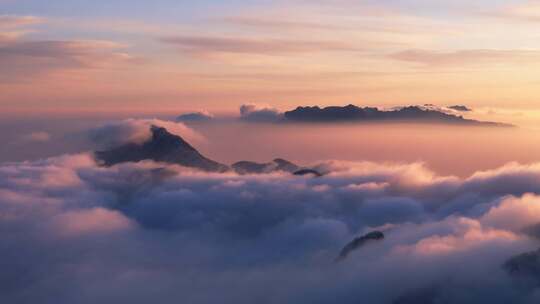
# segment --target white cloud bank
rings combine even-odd
[[[266,105],[254,104],[245,104],[240,106],[240,119],[247,121],[256,122],[275,122],[283,119],[283,114],[277,109]]]
[[[523,231],[540,222],[540,164],[527,166],[512,164],[492,171],[480,172],[467,179],[438,176],[419,164],[399,165],[335,162],[320,165],[333,173],[320,178],[299,177],[283,174],[248,176],[203,173],[176,166],[148,162],[120,165],[109,168],[98,167],[89,154],[63,156],[40,161],[3,164],[0,169],[0,303],[255,303],[535,303],[540,299],[537,287],[517,285],[502,269],[501,264],[511,256],[540,247],[540,242]],[[342,247],[355,237],[377,227],[385,231],[386,239],[355,251],[342,264],[333,262]]]
[[[177,122],[158,119],[135,119],[131,118],[125,120],[110,122],[89,131],[87,135],[99,148],[109,148],[128,143],[136,143],[141,144],[152,138],[151,126],[165,127],[171,133],[181,136],[190,142],[200,143],[205,141],[204,137],[194,130],[188,127],[181,122]]]

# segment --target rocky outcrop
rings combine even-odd
[[[259,163],[248,161],[241,161],[236,163],[232,165],[233,170],[239,174],[259,174],[277,172],[284,172],[293,173],[301,168],[300,167],[289,161],[282,159],[277,158],[271,162],[265,163]]]
[[[310,175],[316,177],[321,177],[324,175],[318,171],[314,169],[301,169],[299,170],[294,172],[293,174],[299,176],[306,176]]]
[[[536,284],[540,284],[540,249],[535,251],[531,252],[524,253],[513,257],[508,260],[503,264],[503,268],[505,269],[508,274],[516,278],[521,278],[528,279],[531,281],[536,282]]]
[[[230,170],[229,167],[207,158],[200,153],[182,138],[180,136],[169,133],[164,127],[151,126],[152,137],[142,144],[130,143],[108,150],[95,152],[96,159],[106,166],[110,166],[126,162],[137,162],[145,160],[152,160],[158,162],[162,162],[181,165],[209,172],[224,172]]]
[[[378,231],[373,231],[355,239],[346,245],[341,251],[339,255],[336,259],[336,261],[341,261],[347,258],[350,253],[354,251],[359,249],[364,246],[368,243],[374,241],[378,241],[383,240],[385,236],[382,232]]]

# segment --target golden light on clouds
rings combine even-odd
[[[277,6],[253,6],[223,13],[197,17],[187,22],[163,21],[164,27],[159,22],[137,18],[69,17],[6,15],[0,17],[0,61],[5,69],[0,81],[0,105],[7,110],[39,109],[42,100],[41,108],[72,110],[80,108],[106,107],[112,110],[144,108],[144,103],[151,102],[161,110],[186,110],[194,101],[200,108],[231,110],[230,104],[238,105],[247,102],[265,102],[280,107],[292,107],[298,103],[339,104],[350,102],[368,105],[384,105],[436,103],[464,103],[474,106],[534,108],[537,96],[539,45],[533,31],[538,3],[511,4],[473,9],[456,13],[461,4],[452,5],[447,11],[433,9],[428,13],[415,13],[402,7],[383,4],[362,4],[346,2],[336,6],[324,1],[317,4],[291,3],[289,8],[296,11],[295,16]],[[508,23],[503,21],[518,19],[529,21]]]

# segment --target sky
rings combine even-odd
[[[396,1],[304,0],[282,1],[126,1],[78,1],[0,0],[0,63],[2,67],[0,78],[0,111],[13,113],[44,112],[178,112],[203,109],[212,111],[233,112],[242,104],[250,102],[267,104],[280,109],[289,109],[301,104],[338,105],[350,103],[376,106],[431,103],[442,105],[458,103],[478,108],[538,109],[540,41],[536,30],[540,21],[540,1],[432,1],[410,0]]]
[[[540,303],[540,102],[540,1],[510,0],[243,0],[152,0],[0,0],[0,303],[44,304],[129,303],[213,303],[312,304],[341,303],[406,304]],[[331,109],[301,108],[292,113],[287,111],[304,105],[345,106]],[[380,108],[356,108],[347,104]]]

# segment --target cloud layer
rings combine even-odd
[[[97,145],[98,149],[104,149],[113,147],[128,143],[134,143],[141,144],[149,140],[152,137],[151,126],[163,127],[173,134],[180,135],[190,142],[200,143],[204,141],[204,137],[192,129],[180,122],[176,122],[158,119],[126,119],[121,121],[116,121],[108,123],[94,129],[89,130],[86,135]]]
[[[159,39],[160,42],[176,47],[178,50],[196,55],[219,54],[227,53],[238,54],[275,55],[312,53],[328,51],[341,51],[358,52],[362,49],[346,43],[333,41],[299,41],[279,39],[257,39],[249,38],[229,37],[191,36],[173,36],[171,37],[164,37]]]
[[[283,115],[278,109],[268,106],[256,104],[245,104],[240,106],[240,119],[247,121],[256,122],[275,122],[283,119]]]
[[[262,302],[267,303],[391,303],[424,297],[422,303],[533,303],[539,299],[536,288],[517,285],[500,267],[510,256],[539,248],[540,242],[524,231],[540,221],[540,165],[510,164],[499,169],[477,173],[466,179],[438,176],[420,164],[391,164],[335,162],[320,163],[317,168],[331,173],[320,178],[297,177],[286,174],[243,175],[202,173],[181,167],[146,162],[102,168],[87,154],[62,156],[41,161],[4,164],[0,168],[0,301],[10,303],[54,302],[59,303],[145,303],[149,301],[168,303]],[[385,231],[384,241],[369,244],[354,252],[342,263],[333,263],[342,247],[353,239],[374,229]]]
[[[421,64],[428,66],[452,66],[459,69],[462,65],[471,64],[475,65],[484,64],[489,64],[494,65],[499,64],[518,63],[524,63],[537,61],[540,57],[540,52],[537,50],[525,50],[513,49],[509,50],[497,49],[476,49],[468,50],[446,51],[422,50],[413,50],[399,52],[391,55],[390,57],[397,60]]]
[[[0,15],[0,64],[3,68],[3,73],[0,77],[0,81],[11,81],[36,75],[46,74],[55,71],[82,69],[101,69],[139,61],[139,59],[128,54],[125,50],[127,46],[120,43],[105,40],[69,39],[61,40],[39,39],[28,39],[25,34],[35,31],[29,26],[48,22],[44,19],[32,16],[22,16]]]

